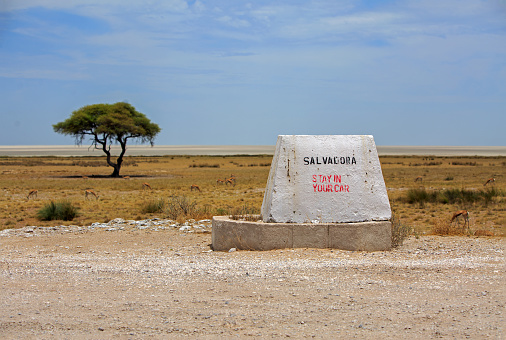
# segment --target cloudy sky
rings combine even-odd
[[[255,1],[229,0],[147,0],[143,1],[121,0],[0,0],[0,145],[56,145],[73,144],[74,139],[53,133],[52,125],[67,118],[75,110],[89,104],[127,101],[163,129],[154,143],[161,145],[273,145],[280,134],[373,134],[378,145],[506,145],[506,0],[343,1],[327,0],[301,1],[297,0]]]

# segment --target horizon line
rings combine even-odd
[[[150,146],[135,144],[127,146],[127,156],[159,156],[182,155],[222,156],[231,155],[273,155],[275,150],[275,145],[158,145]],[[420,146],[398,145],[377,145],[378,155],[383,156],[483,156],[487,157],[506,156],[506,146]],[[13,146],[0,145],[0,157],[47,156],[67,157],[80,156],[103,156],[104,154],[100,149],[96,149],[91,146],[80,146],[75,145],[11,145]],[[112,145],[111,149],[112,153],[120,149],[119,145]]]

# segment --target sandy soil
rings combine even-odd
[[[233,337],[276,338],[282,337],[305,338],[410,338],[414,339],[445,338],[504,339],[505,279],[504,240],[495,238],[445,237],[426,236],[407,240],[403,246],[393,251],[368,253],[333,250],[291,249],[262,252],[237,251],[229,252],[214,252],[210,250],[211,235],[207,233],[185,233],[174,227],[165,230],[128,228],[105,230],[69,229],[63,227],[42,233],[27,229],[0,236],[0,333],[5,339],[104,338],[229,338]]]

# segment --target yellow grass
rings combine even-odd
[[[34,157],[22,158],[12,157],[0,158],[0,229],[31,225],[44,226],[59,224],[87,225],[94,222],[105,222],[118,217],[126,219],[141,219],[155,217],[165,217],[163,213],[151,214],[142,213],[144,203],[161,198],[166,200],[173,196],[185,196],[197,202],[197,206],[209,212],[204,217],[210,217],[215,214],[232,214],[240,210],[259,214],[272,156],[165,156],[161,157],[126,157],[121,173],[130,179],[115,179],[106,177],[112,172],[112,168],[106,166],[105,157]],[[418,204],[407,204],[403,199],[408,189],[423,187],[428,190],[451,188],[474,190],[481,190],[486,180],[495,176],[494,188],[506,193],[506,157],[396,157],[380,157],[384,177],[393,211],[403,224],[409,225],[417,233],[430,233],[436,221],[449,221],[453,212],[462,209],[470,210],[471,230],[480,230],[482,234],[506,235],[506,197],[497,197],[486,206],[480,202],[467,206],[460,204],[426,204],[422,207]],[[38,221],[35,217],[38,210],[49,201],[67,198],[80,209],[80,217],[70,222],[56,221],[48,222]],[[86,201],[84,191],[91,188],[101,197],[98,201],[93,198]],[[225,180],[232,175],[236,177],[236,186],[215,183],[219,179]],[[38,189],[38,198],[28,200],[27,196],[30,189]],[[197,184],[202,191],[190,191],[191,184]],[[149,183],[153,190],[143,189],[143,182]],[[414,181],[417,176],[422,176],[423,181]]]

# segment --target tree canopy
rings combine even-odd
[[[126,149],[127,140],[132,139],[144,143],[149,142],[153,147],[155,137],[162,129],[156,124],[151,122],[144,114],[139,112],[130,104],[123,102],[119,102],[114,104],[95,104],[85,106],[73,112],[69,118],[64,121],[53,125],[54,131],[61,134],[74,136],[76,145],[82,145],[83,141],[88,137],[96,149],[101,149],[107,156],[107,162],[114,170],[111,176],[115,177],[119,177],[119,173]],[[119,144],[122,150],[115,164],[111,159],[110,147],[114,144]]]

